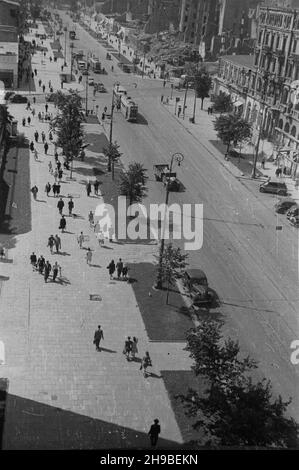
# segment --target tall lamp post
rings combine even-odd
[[[261,91],[261,104],[263,105],[261,122],[260,124],[256,146],[256,148],[254,156],[253,167],[251,175],[252,178],[256,178],[256,169],[259,151],[261,137],[263,132],[266,115],[266,106],[265,97],[268,88],[269,74],[265,73],[263,76],[263,81]]]
[[[165,242],[164,238],[165,234],[166,216],[167,213],[165,212],[164,222],[163,227],[163,231],[161,239],[160,249],[159,256],[159,264],[157,278],[155,286],[156,289],[162,289],[162,282],[163,284],[162,278],[163,273],[162,269],[163,257]],[[169,199],[169,189],[170,175],[172,171],[174,161],[180,166],[182,161],[184,160],[184,156],[181,152],[177,152],[172,155],[171,160],[169,171],[169,175],[168,180],[166,186],[165,209],[166,212],[167,210],[168,203]]]
[[[113,117],[115,105],[114,102],[114,87],[120,84],[117,81],[113,86],[112,93],[111,112],[110,124],[109,143],[109,147],[111,151],[112,140],[113,136]],[[112,167],[112,180],[114,177],[114,162],[112,162],[111,155],[109,154],[107,171],[110,172]]]
[[[189,84],[189,82],[187,78],[186,88],[184,97],[183,110],[183,120],[185,117],[186,101],[188,92]]]
[[[66,59],[66,43],[67,43],[66,39],[67,35],[66,37],[67,29],[67,27],[66,26],[64,27],[65,39],[64,54],[64,66],[67,66]]]
[[[70,68],[71,80],[72,80],[73,64],[73,54],[74,44],[72,41],[70,45],[71,53],[71,70]]]

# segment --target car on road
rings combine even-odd
[[[94,84],[95,90],[96,91],[101,93],[105,93],[107,91],[103,83],[99,82]]]
[[[192,300],[194,306],[199,306],[208,303],[212,302],[212,296],[209,290],[208,282],[206,274],[200,269],[188,268],[184,273],[182,278],[183,284],[185,288],[188,292]]]
[[[296,204],[294,204],[287,212],[286,217],[287,215],[287,219],[291,219],[293,217],[298,217],[299,213],[299,206]]]
[[[82,75],[88,75],[89,73],[88,69],[85,69],[81,71]]]
[[[90,86],[94,86],[94,78],[93,77],[89,77],[88,80],[88,85]]]
[[[281,182],[273,181],[270,180],[260,185],[259,190],[260,192],[265,193],[270,193],[285,196],[287,195],[287,188],[286,184]]]
[[[10,100],[11,103],[27,103],[28,100],[27,97],[20,94],[16,94],[12,96]]]
[[[296,202],[292,199],[280,199],[274,206],[275,212],[283,214],[290,210],[293,206],[297,206]]]

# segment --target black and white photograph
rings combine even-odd
[[[141,465],[200,465],[205,468],[204,455],[219,458],[219,451],[231,451],[218,462],[244,462],[245,452],[299,450],[299,270],[298,261],[299,209],[299,0],[0,0],[0,451],[24,451],[92,451],[94,463],[131,468]]]

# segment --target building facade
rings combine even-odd
[[[19,51],[18,26],[18,20],[19,2],[10,0],[0,0],[0,80],[4,83],[6,88],[17,88],[18,84],[18,73]]]
[[[274,142],[276,150],[290,173],[294,176],[297,171],[297,157],[299,150],[299,10],[260,6],[258,20],[258,34],[254,54],[249,64],[244,64],[247,56],[224,57],[220,59],[219,71],[215,81],[215,93],[222,91],[230,94],[234,93],[234,98],[242,103],[242,114],[245,119],[252,123],[254,131],[253,141],[257,139],[257,134],[261,132],[262,137],[270,139]]]

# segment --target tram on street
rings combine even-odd
[[[114,86],[113,93],[113,99],[114,103],[118,110],[121,106],[121,97],[127,95],[127,90],[123,87],[118,84]]]
[[[131,98],[124,95],[121,98],[120,103],[121,107],[120,109],[126,120],[131,122],[135,122],[137,121],[138,111],[138,106]]]

